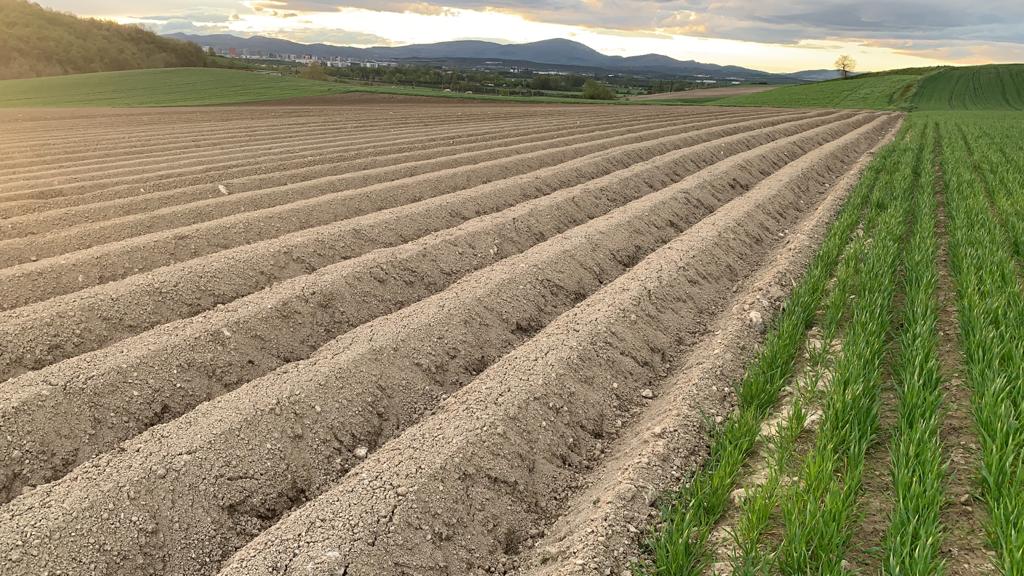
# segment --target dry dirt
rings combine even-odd
[[[898,124],[898,115],[873,112],[710,108],[458,105],[376,100],[327,107],[235,107],[132,111],[3,111],[0,156],[0,575],[188,574],[618,574],[629,566],[657,496],[698,468],[707,450],[706,414],[725,416],[731,406],[729,386],[756,349],[760,333],[746,322],[751,306],[770,318],[798,277],[871,151]]]

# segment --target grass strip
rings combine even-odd
[[[878,427],[880,394],[888,333],[891,326],[891,309],[900,259],[900,247],[906,228],[912,194],[920,173],[921,154],[914,149],[927,141],[921,132],[897,145],[902,151],[886,169],[878,184],[888,192],[884,201],[884,213],[865,253],[864,270],[858,290],[854,310],[830,387],[826,394],[821,425],[813,446],[801,468],[800,479],[786,491],[782,501],[783,535],[777,558],[778,569],[783,575],[841,574],[841,564],[852,533],[862,479],[865,455]]]
[[[940,551],[942,536],[940,513],[944,500],[943,478],[946,470],[940,433],[942,396],[938,328],[939,318],[936,221],[936,199],[930,187],[921,186],[915,199],[916,218],[905,259],[903,326],[899,336],[900,351],[894,369],[896,394],[898,399],[897,418],[890,449],[894,502],[889,525],[883,544],[883,573],[893,575],[941,575],[945,571]]]
[[[765,340],[764,346],[737,387],[739,408],[714,435],[707,463],[688,484],[672,495],[662,511],[662,521],[645,543],[652,561],[635,569],[639,573],[677,576],[702,574],[710,562],[708,540],[712,529],[724,510],[740,469],[756,442],[762,423],[778,400],[779,392],[793,374],[796,357],[841,254],[861,216],[877,180],[892,153],[888,145],[868,168],[829,230],[823,243]]]

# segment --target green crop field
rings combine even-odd
[[[770,91],[724,98],[714,103],[722,105],[787,107],[859,108],[870,109],[895,109],[903,106],[920,77],[913,75],[881,75],[868,77],[856,77],[845,80],[834,80],[810,84],[781,87]]]
[[[993,65],[947,69],[923,79],[920,88],[913,98],[914,109],[922,110],[1024,110],[1024,63],[1014,65]]]
[[[873,160],[765,339],[762,350],[736,387],[739,409],[720,427],[704,469],[665,500],[661,520],[647,539],[647,557],[635,566],[635,573],[672,576],[729,573],[734,575],[879,574],[894,575],[1024,574],[1024,208],[1024,155],[1019,146],[1024,120],[1024,65],[1004,65],[925,70],[900,133]],[[821,101],[809,97],[830,84],[851,85],[849,80],[756,94],[772,105]]]

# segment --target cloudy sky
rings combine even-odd
[[[1004,0],[452,0],[429,2],[418,0],[36,0],[46,6],[83,15],[140,23],[159,32],[261,34],[301,41],[367,46],[434,42],[458,39],[483,39],[506,43],[561,37],[580,41],[606,54],[631,55],[655,52],[681,59],[746,66],[775,72],[828,68],[840,53],[852,54],[862,71],[921,65],[1024,61],[1024,2]]]

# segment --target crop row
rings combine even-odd
[[[934,174],[927,163],[935,162],[934,138],[928,137],[921,141],[923,165],[919,167],[913,202],[915,218],[905,254],[903,288],[904,304],[898,338],[899,350],[893,369],[897,406],[897,420],[892,431],[890,450],[893,505],[884,542],[883,572],[892,575],[937,575],[942,573],[946,562],[941,554],[943,532],[940,515],[946,496],[944,478],[946,470],[943,444],[940,436],[943,396],[939,352],[939,319],[936,218],[937,202],[933,192]],[[921,125],[919,129],[929,135],[929,126]]]

